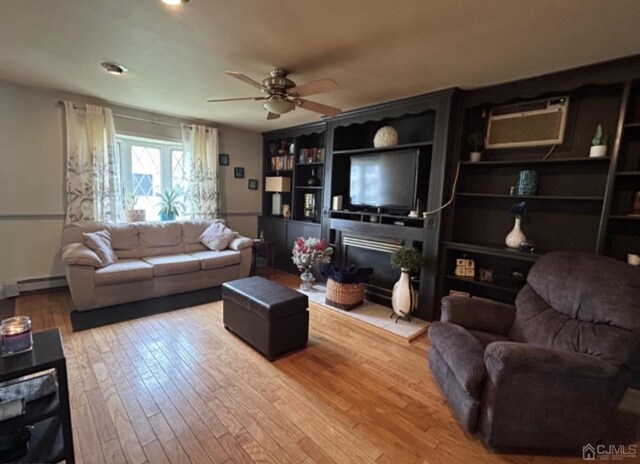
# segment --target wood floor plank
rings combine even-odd
[[[221,301],[75,333],[68,317],[73,305],[67,290],[18,297],[15,313],[31,316],[35,331],[57,326],[61,328],[67,361],[73,433],[77,463],[179,464],[278,463],[329,464],[356,463],[396,464],[423,463],[435,464],[464,463],[535,464],[583,462],[579,457],[567,457],[497,454],[484,446],[479,436],[466,434],[452,413],[428,366],[427,355],[431,347],[428,337],[422,335],[410,344],[387,339],[315,304],[310,304],[310,336],[308,348],[270,362],[237,336],[223,329]],[[611,426],[611,438],[640,445],[640,394],[628,394]],[[275,279],[287,285],[299,285],[299,276],[277,273]]]

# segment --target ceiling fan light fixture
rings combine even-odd
[[[120,76],[128,72],[128,69],[124,66],[113,63],[108,62],[104,62],[100,65],[109,73],[115,75]]]
[[[187,3],[190,0],[162,0],[162,2],[168,5],[175,6]]]
[[[281,96],[275,95],[272,97],[263,104],[264,109],[272,113],[280,115],[285,114],[295,109],[295,104]]]

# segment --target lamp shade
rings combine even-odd
[[[273,177],[266,177],[265,182],[265,192],[289,192],[291,188],[291,180],[289,177],[279,176]]]

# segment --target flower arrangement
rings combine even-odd
[[[526,202],[523,201],[513,206],[510,211],[513,214],[517,217],[520,218],[526,214],[527,212],[527,207]]]
[[[309,269],[313,264],[317,262],[325,264],[330,262],[334,249],[330,246],[328,246],[324,240],[311,237],[305,239],[304,237],[298,237],[295,242],[292,251],[292,261],[300,270]]]

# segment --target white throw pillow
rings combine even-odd
[[[91,233],[83,233],[85,245],[97,254],[101,261],[102,267],[115,263],[118,259],[111,246],[111,236],[107,230],[101,230]]]
[[[220,251],[226,249],[231,241],[237,236],[237,232],[230,229],[223,224],[218,222],[214,222],[199,236],[198,240],[208,248],[213,251]]]

